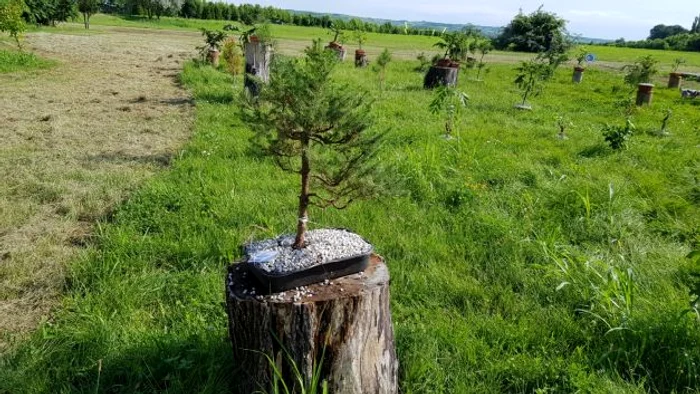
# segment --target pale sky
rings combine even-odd
[[[651,28],[658,24],[674,25],[679,24],[689,30],[695,16],[700,15],[700,0],[564,0],[554,1],[504,0],[476,1],[454,0],[348,0],[344,1],[292,0],[249,0],[242,3],[255,3],[289,9],[319,12],[338,13],[366,17],[467,24],[468,23],[491,26],[502,26],[508,23],[521,7],[525,13],[530,13],[543,4],[546,11],[554,12],[568,21],[568,31],[588,37],[614,39],[622,37],[629,40],[643,39],[647,37]],[[231,1],[238,4],[242,1]]]

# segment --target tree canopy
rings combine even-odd
[[[555,14],[544,11],[541,6],[537,10],[530,14],[524,14],[521,10],[503,30],[501,34],[496,38],[495,43],[498,49],[507,49],[524,52],[544,52],[553,50],[555,47],[568,48],[567,44],[568,40],[568,34],[566,30],[566,21]]]
[[[679,25],[668,25],[660,24],[655,26],[650,30],[650,34],[648,38],[649,40],[658,39],[663,39],[672,36],[680,34],[688,33],[689,31],[683,27]]]

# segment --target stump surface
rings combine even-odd
[[[432,89],[441,85],[455,87],[458,82],[459,68],[451,67],[431,66],[424,78],[424,88],[428,89]]]
[[[266,83],[269,79],[269,71],[272,54],[272,46],[256,41],[245,43],[245,70],[244,87],[250,91],[256,97],[259,91],[258,80]]]
[[[260,296],[261,289],[244,263],[230,266],[226,287],[229,330],[236,364],[244,369],[242,378],[237,381],[236,392],[247,393],[262,389],[268,390],[273,374],[267,355],[273,359],[288,385],[296,380],[289,359],[293,361],[306,382],[310,381],[316,366],[320,372],[321,380],[328,380],[330,392],[340,394],[397,393],[397,374],[398,370],[389,302],[389,272],[382,258],[373,254],[368,268],[364,272],[276,294]]]

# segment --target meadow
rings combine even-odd
[[[685,257],[699,242],[700,190],[699,180],[700,101],[682,100],[678,91],[665,89],[664,77],[659,75],[653,105],[632,111],[636,130],[626,150],[612,151],[601,137],[605,124],[623,125],[626,119],[616,104],[626,93],[619,70],[608,66],[590,66],[581,85],[571,84],[571,66],[561,67],[542,95],[530,100],[534,111],[515,110],[520,95],[513,84],[513,64],[493,61],[483,83],[472,81],[473,74],[461,74],[459,87],[471,97],[458,122],[454,140],[443,139],[443,120],[428,111],[432,93],[422,89],[422,75],[413,69],[419,64],[407,55],[389,64],[385,90],[380,92],[376,73],[345,62],[336,69],[337,81],[373,100],[374,131],[384,133],[377,165],[384,192],[373,200],[358,202],[346,210],[311,211],[311,227],[347,227],[363,235],[387,261],[392,275],[392,308],[400,366],[401,393],[594,392],[598,393],[697,392],[700,385],[700,317],[691,307],[686,279],[691,263]],[[0,360],[0,393],[135,392],[225,393],[244,368],[233,359],[227,336],[223,279],[226,266],[240,257],[241,243],[294,231],[297,179],[281,172],[248,143],[253,133],[241,124],[237,110],[241,81],[208,66],[188,61],[179,78],[195,99],[196,117],[191,139],[178,151],[169,168],[148,181],[96,225],[84,252],[69,265],[64,296],[56,311],[29,339],[18,342]],[[369,43],[407,54],[432,48],[421,37],[383,36]],[[601,63],[626,61],[646,52],[657,56],[668,69],[673,53],[605,47],[598,50]],[[298,43],[326,32],[286,26],[278,33],[283,54],[285,40]],[[658,133],[666,109],[674,111],[665,136]],[[570,123],[564,140],[557,136],[559,116]],[[700,68],[700,54],[685,54],[689,68]],[[118,24],[148,24],[119,19]],[[96,17],[95,27],[110,20]]]

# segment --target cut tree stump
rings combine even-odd
[[[315,367],[320,371],[320,381],[326,380],[331,394],[394,394],[398,392],[397,379],[398,368],[390,310],[389,273],[386,265],[381,257],[373,255],[368,267],[364,272],[335,279],[327,283],[319,283],[295,290],[265,296],[257,295],[261,290],[245,264],[234,264],[229,269],[226,287],[229,330],[236,364],[242,368],[242,375],[235,384],[236,393],[251,393],[257,390],[269,390],[274,374],[266,355],[276,363],[284,381],[291,386],[295,381],[291,359],[305,381],[310,383]]]
[[[458,81],[459,67],[453,67],[431,66],[424,78],[424,89],[432,89],[439,86],[448,86],[452,87],[457,86]]]
[[[260,81],[266,83],[269,79],[269,69],[272,56],[272,46],[257,41],[245,42],[245,67],[244,88],[248,90],[252,95],[257,96],[260,88],[258,85]]]

